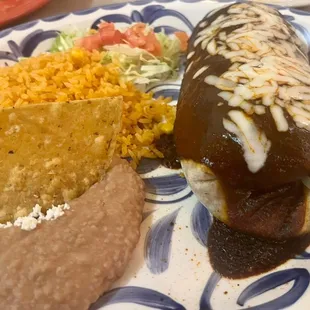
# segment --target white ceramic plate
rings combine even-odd
[[[214,272],[209,264],[206,245],[207,232],[212,220],[210,214],[197,200],[187,185],[185,180],[175,171],[160,167],[153,161],[144,161],[138,169],[146,183],[147,199],[141,231],[141,239],[125,274],[114,286],[113,290],[102,297],[90,309],[123,310],[153,309],[174,310],[202,310],[245,309],[268,310],[293,309],[304,310],[309,309],[310,293],[309,285],[310,253],[305,253],[281,266],[269,273],[243,280],[228,280],[222,278]],[[142,21],[151,24],[159,29],[164,26],[167,30],[174,28],[190,33],[195,25],[211,10],[224,4],[212,1],[169,1],[165,0],[155,1],[143,0],[132,4],[116,4],[101,8],[93,8],[86,11],[62,15],[28,23],[0,32],[0,64],[15,62],[19,56],[27,57],[47,50],[59,30],[71,29],[72,25],[83,28],[97,25],[99,20],[115,21],[126,23]],[[289,9],[281,8],[281,12],[298,30],[307,42],[310,43],[310,13]],[[175,82],[161,85],[153,89],[156,95],[172,96],[177,99],[181,80]]]
[[[248,0],[251,1],[259,3],[264,3],[281,6],[288,7],[297,7],[310,6],[310,0],[268,0]]]

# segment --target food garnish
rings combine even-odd
[[[184,32],[179,31],[170,36],[166,35],[164,31],[157,33],[148,25],[143,23],[136,23],[125,29],[117,29],[114,23],[101,22],[98,31],[93,30],[91,34],[85,35],[86,32],[77,31],[67,32],[62,32],[55,40],[50,52],[64,51],[70,49],[75,46],[84,48],[89,51],[107,51],[102,57],[102,64],[114,63],[118,65],[122,75],[126,81],[133,81],[135,84],[144,85],[176,77],[181,63],[181,55],[186,51],[187,47],[188,35]]]

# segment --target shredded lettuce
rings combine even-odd
[[[145,50],[137,48],[132,48],[128,45],[122,44],[104,47],[107,52],[102,59],[102,63],[105,64],[111,62],[118,64],[125,80],[127,81],[131,81],[136,84],[144,84],[144,85],[169,79],[170,78],[176,78],[178,69],[180,65],[181,47],[180,41],[175,37],[170,37],[163,32],[155,34],[162,47],[162,56],[158,57],[155,56]]]
[[[130,81],[138,85],[144,85],[169,79],[170,78],[176,78],[180,64],[181,46],[179,39],[174,36],[168,36],[163,32],[155,34],[161,46],[162,52],[161,56],[157,57],[143,49],[130,47],[128,44],[119,44],[108,46],[104,46],[104,50],[106,50],[101,61],[102,64],[114,63],[119,66],[122,76],[125,81]],[[86,36],[88,31],[78,31],[62,32],[55,40],[49,52],[61,52],[74,47],[74,41],[79,38]],[[150,31],[150,26],[147,26],[145,31]]]
[[[120,45],[105,46],[106,52],[102,60],[102,63],[105,64],[112,62],[118,65],[121,71],[121,73],[125,81],[131,81],[136,84],[147,84],[167,79],[175,75],[176,68],[172,68],[169,64],[162,59],[154,56],[148,52],[142,49],[136,48],[132,48],[125,44],[118,44]]]
[[[157,38],[161,45],[163,56],[162,56],[165,61],[166,62],[173,68],[178,68],[180,64],[181,44],[179,40],[179,39],[174,36],[171,37],[167,35],[162,31],[162,32],[155,34]]]
[[[87,31],[75,30],[76,31],[66,32],[61,32],[55,39],[50,50],[50,52],[62,52],[74,47],[74,43],[76,39],[84,37],[87,33]]]

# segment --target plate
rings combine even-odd
[[[0,1],[0,14],[1,18],[0,21],[0,26],[4,26],[4,25],[13,21],[21,17],[29,14],[35,11],[43,6],[49,2],[51,0],[34,0],[36,1],[30,0],[4,0]]]
[[[111,291],[103,295],[90,309],[123,310],[158,309],[169,310],[200,310],[247,309],[266,310],[293,309],[304,310],[309,308],[310,300],[309,284],[310,280],[310,250],[268,273],[243,280],[230,280],[222,278],[213,271],[209,263],[206,244],[208,230],[213,219],[206,208],[201,205],[188,186],[185,179],[180,176],[179,171],[171,170],[160,166],[156,160],[143,160],[138,169],[145,182],[147,195],[141,231],[141,238],[126,272],[122,278],[116,283]],[[100,20],[116,21],[122,25],[140,21],[151,24],[159,31],[162,27],[168,31],[182,30],[190,33],[196,24],[211,10],[218,8],[225,4],[212,1],[149,1],[143,0],[135,3],[115,4],[99,8],[46,18],[21,25],[0,32],[0,61],[2,65],[13,63],[20,57],[28,57],[47,50],[51,44],[51,40],[61,31],[74,27],[95,27]],[[280,8],[282,14],[298,31],[310,47],[310,13],[287,8]],[[180,80],[158,85],[152,88],[155,96],[164,95],[171,96],[176,100],[179,94]]]
[[[275,5],[287,7],[297,7],[310,6],[310,1],[308,0],[268,0],[248,0],[250,1],[259,3],[263,3]]]

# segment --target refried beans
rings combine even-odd
[[[0,309],[47,310],[87,309],[104,292],[109,289],[113,282],[122,275],[139,238],[139,232],[144,202],[144,189],[143,182],[125,161],[115,160],[104,179],[90,188],[84,195],[70,202],[70,209],[61,217],[54,221],[48,221],[41,224],[33,231],[27,232],[15,227],[0,230],[0,245],[1,249],[0,260],[1,271],[0,292]]]

